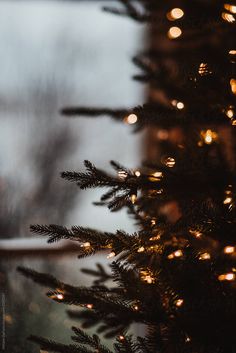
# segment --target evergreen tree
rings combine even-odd
[[[105,187],[107,191],[96,205],[107,205],[112,212],[125,207],[140,229],[132,235],[120,230],[114,233],[76,226],[69,229],[60,225],[32,225],[31,230],[38,234],[47,236],[49,242],[70,239],[81,244],[80,258],[109,248],[109,258],[114,258],[109,275],[100,264],[95,272],[86,268],[85,272],[96,276],[92,287],[76,287],[62,282],[52,276],[21,267],[19,271],[37,283],[51,289],[47,294],[52,300],[82,307],[78,312],[68,312],[71,317],[79,319],[85,329],[96,325],[98,332],[108,338],[115,337],[114,352],[221,353],[236,352],[236,339],[234,328],[236,321],[236,257],[235,168],[234,145],[236,77],[235,20],[236,6],[221,0],[210,1],[192,0],[170,0],[166,1],[146,0],[135,1],[121,0],[122,7],[112,8],[108,6],[104,9],[115,14],[126,15],[141,23],[148,22],[152,39],[150,49],[134,58],[134,62],[143,72],[134,78],[150,84],[150,95],[146,104],[130,109],[119,108],[115,109],[83,107],[66,107],[61,110],[63,114],[69,116],[97,116],[106,114],[114,118],[134,125],[136,131],[146,128],[150,137],[152,152],[139,170],[132,170],[112,161],[111,165],[116,173],[110,174],[85,161],[86,170],[82,172],[62,172],[62,178],[76,183],[81,189]],[[77,327],[73,327],[73,344],[67,345],[31,335],[31,340],[39,344],[41,348],[49,351],[67,353],[92,352],[111,353],[110,349],[104,346],[97,335],[90,336]],[[146,325],[143,337],[134,337],[128,330],[133,322]],[[156,138],[151,137],[154,131]]]

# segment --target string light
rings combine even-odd
[[[56,297],[58,300],[63,300],[64,298],[64,297],[62,293],[58,293],[57,292]]]
[[[138,248],[137,252],[140,253],[145,251],[145,249],[142,245],[142,247]]]
[[[184,107],[184,103],[182,102],[177,102],[176,107],[178,108],[176,109],[182,110]]]
[[[183,305],[184,301],[183,299],[178,299],[175,304],[178,308],[179,307]]]
[[[221,281],[233,281],[235,278],[235,274],[233,273],[225,273],[227,274],[222,274],[218,276],[218,280]]]
[[[195,237],[197,238],[201,238],[202,234],[200,231],[193,230],[189,230],[190,234],[191,234]]]
[[[120,335],[119,338],[120,341],[124,341],[125,339],[126,338],[122,335]]]
[[[136,173],[134,173],[136,177],[140,177],[141,175],[140,171],[138,170],[136,171],[134,172]]]
[[[223,20],[227,21],[227,22],[231,23],[235,22],[235,19],[233,15],[225,12],[223,12],[222,15]]]
[[[107,259],[108,259],[112,258],[116,256],[115,252],[110,252],[112,253],[108,254]]]
[[[202,253],[199,257],[199,260],[209,260],[211,257],[209,253],[205,252],[206,253]]]
[[[228,196],[228,198],[227,196],[223,202],[225,204],[230,204],[232,201],[232,197]]]
[[[236,79],[233,79],[233,77],[230,81],[231,90],[233,94],[236,94]]]
[[[140,308],[136,305],[132,308],[136,311],[140,310],[138,309]]]
[[[157,172],[153,173],[153,176],[157,178],[159,178],[163,177],[163,173],[161,172]]]
[[[124,120],[126,123],[130,124],[134,124],[136,123],[138,119],[137,115],[132,113],[133,114],[128,115]]]
[[[209,69],[208,64],[206,63],[201,63],[199,67],[198,72],[200,76],[204,76],[212,73]]]
[[[165,165],[169,168],[173,168],[175,165],[175,159],[171,157],[169,157],[165,159]]]
[[[232,106],[231,106],[226,110],[226,114],[228,118],[232,119],[234,116],[234,111]]]
[[[157,131],[157,138],[160,140],[167,140],[169,136],[169,132],[168,131],[164,129],[161,129]]]
[[[86,242],[82,244],[81,247],[88,248],[91,246],[90,242]]]
[[[235,249],[235,247],[233,246],[226,246],[224,249],[224,253],[226,254],[230,254],[234,253]]]
[[[232,204],[233,199],[232,196],[232,185],[228,185],[228,189],[226,190],[225,191],[225,198],[223,202],[223,204],[228,205]]]
[[[154,226],[156,223],[155,219],[152,219],[151,221],[151,225]]]
[[[234,14],[236,14],[236,6],[228,4],[224,4],[224,8]]]
[[[182,9],[178,8],[174,8],[169,12],[167,14],[167,18],[171,21],[172,21],[182,18],[184,15],[184,11]]]
[[[163,177],[163,173],[161,172],[157,172],[153,173],[150,177],[149,175],[149,180],[152,181],[156,182],[157,181],[161,181],[159,180]]]
[[[176,250],[176,251],[168,255],[168,259],[172,259],[176,257],[179,258],[177,257],[182,257],[183,255],[183,251],[181,250]]]
[[[218,137],[217,133],[209,129],[207,130],[202,130],[200,133],[201,136],[205,144],[210,144],[216,141],[217,141]]]
[[[88,304],[85,306],[89,309],[93,309],[93,304]]]
[[[185,340],[186,343],[187,341],[187,343],[191,341],[191,339],[188,335]]]
[[[141,270],[143,271],[140,271],[140,276],[141,280],[144,280],[142,281],[149,283],[147,284],[152,284],[154,281],[154,279],[150,272],[145,270]]]
[[[132,194],[130,198],[132,205],[133,203],[134,205],[137,200],[137,196],[134,194]]]
[[[175,39],[181,36],[182,32],[183,31],[179,28],[180,27],[174,26],[170,28],[167,34],[170,39]]]
[[[127,178],[128,174],[126,171],[121,170],[119,171],[118,172],[118,177],[123,180]]]
[[[180,101],[178,101],[175,99],[171,101],[172,106],[176,107],[177,109],[182,110],[184,107],[184,103]]]
[[[160,240],[161,236],[159,235],[157,235],[148,239],[151,241],[153,241]]]
[[[153,282],[153,278],[149,275],[148,274],[145,278],[145,280],[148,284],[152,284]]]
[[[236,50],[234,49],[230,50],[229,51],[230,61],[231,63],[235,63],[236,61]]]

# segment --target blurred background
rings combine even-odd
[[[132,134],[132,127],[125,124],[119,124],[106,117],[98,119],[70,119],[60,116],[59,109],[66,105],[78,105],[120,107],[128,107],[140,104],[144,101],[143,87],[130,79],[136,70],[131,61],[132,56],[144,47],[145,39],[145,32],[143,27],[127,18],[118,17],[102,12],[101,8],[108,1],[53,1],[0,1],[0,198],[0,289],[5,298],[4,312],[5,332],[5,351],[12,353],[34,353],[40,350],[25,339],[30,333],[52,338],[64,342],[70,342],[70,327],[75,323],[68,319],[65,312],[66,307],[53,302],[44,296],[45,290],[22,277],[15,270],[19,264],[49,273],[68,283],[79,284],[89,284],[90,279],[79,272],[80,267],[94,267],[96,262],[104,262],[104,257],[95,257],[78,260],[76,252],[66,251],[66,248],[52,254],[44,240],[29,233],[29,225],[36,223],[48,224],[53,223],[67,225],[82,225],[110,231],[121,229],[132,232],[135,228],[125,212],[111,213],[106,209],[93,206],[92,201],[99,201],[100,191],[81,191],[74,185],[60,179],[60,172],[66,170],[83,170],[83,159],[89,159],[99,167],[109,169],[109,161],[113,159],[132,168],[137,167],[142,159],[142,134]]]

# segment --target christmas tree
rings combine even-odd
[[[132,235],[120,230],[114,233],[76,226],[69,229],[61,225],[32,225],[31,230],[38,234],[47,236],[50,243],[66,238],[81,244],[79,257],[89,256],[100,251],[108,251],[108,258],[113,259],[110,274],[100,265],[94,270],[84,269],[85,273],[96,276],[92,287],[79,287],[64,283],[52,276],[21,267],[19,271],[37,283],[49,288],[48,297],[60,303],[77,305],[81,308],[76,312],[69,311],[70,317],[77,318],[84,329],[96,326],[99,335],[89,335],[78,327],[73,327],[72,343],[68,345],[37,336],[29,337],[44,350],[64,353],[95,352],[108,353],[113,352],[103,344],[101,337],[114,338],[114,352],[221,353],[236,352],[236,337],[234,331],[236,320],[236,269],[235,156],[234,128],[236,124],[235,111],[236,77],[234,72],[236,59],[235,38],[235,23],[236,5],[222,1],[178,0],[159,2],[155,0],[130,1],[121,0],[121,7],[105,7],[106,11],[120,15],[128,16],[134,20],[149,25],[151,41],[150,49],[134,58],[134,62],[142,72],[134,78],[150,85],[149,96],[146,104],[130,109],[118,108],[66,107],[61,110],[64,115],[98,117],[105,114],[135,127],[135,131],[146,128],[148,136],[148,158],[139,169],[129,169],[112,160],[111,165],[115,172],[111,174],[96,167],[89,161],[85,161],[85,171],[61,173],[62,178],[76,183],[81,189],[92,188],[108,188],[96,205],[107,206],[113,212],[125,207],[140,229]],[[144,325],[142,337],[137,337],[128,330],[133,323]]]

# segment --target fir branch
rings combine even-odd
[[[144,13],[143,14],[138,11],[135,6],[135,5],[132,0],[119,0],[121,3],[125,8],[125,10],[122,10],[111,7],[103,7],[103,10],[110,13],[118,15],[127,16],[133,19],[138,22],[146,22],[151,17]]]
[[[31,279],[32,280],[36,283],[46,287],[49,287],[53,289],[69,290],[69,291],[73,290],[73,287],[60,281],[53,276],[49,274],[41,273],[31,269],[25,267],[19,266],[18,265],[17,270],[19,272],[27,278]]]
[[[99,286],[107,281],[112,279],[112,278],[111,274],[107,272],[101,264],[98,263],[96,264],[97,270],[93,270],[88,268],[82,268],[81,271],[82,273],[93,276],[96,278],[93,282],[95,286]]]
[[[114,118],[118,119],[122,119],[127,115],[128,111],[127,109],[116,109],[100,108],[82,107],[65,107],[61,109],[61,114],[67,116],[74,116],[72,117],[79,115],[83,116],[94,117],[104,115],[112,116]]]
[[[71,337],[74,341],[84,345],[87,345],[94,348],[100,352],[103,353],[113,353],[109,349],[102,344],[101,343],[99,337],[96,335],[90,336],[80,329],[76,327],[72,327],[72,329],[74,332],[76,336]]]
[[[56,241],[58,241],[62,239],[73,239],[73,232],[67,228],[63,226],[52,224],[48,225],[44,225],[34,224],[36,225],[31,225],[30,228],[31,232],[45,236],[49,236],[48,243],[52,243]]]
[[[56,341],[49,340],[45,338],[33,335],[29,336],[28,340],[35,343],[39,345],[42,350],[47,350],[51,352],[66,353],[93,353],[93,351],[92,351],[80,346],[81,345],[75,345],[73,344],[67,345],[55,342]]]

